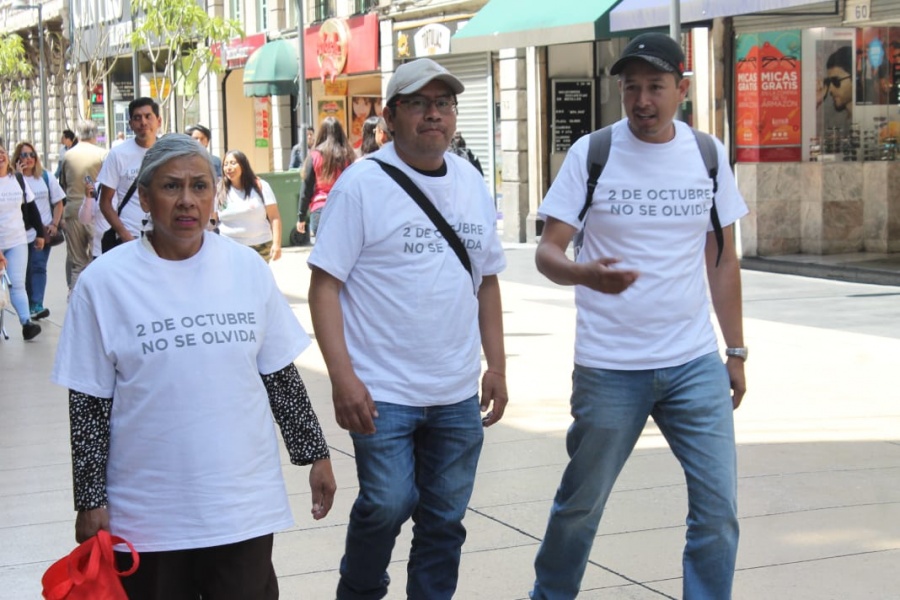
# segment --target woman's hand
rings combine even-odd
[[[43,250],[45,243],[45,238],[43,237],[36,237],[34,241],[34,245],[36,250]]]
[[[101,529],[109,531],[109,516],[108,509],[104,507],[77,512],[75,527],[75,532],[76,542],[81,543],[94,536]]]
[[[7,261],[2,251],[0,251],[0,270],[5,270],[7,266]]]
[[[276,246],[274,243],[270,251],[270,259],[273,261],[280,259],[282,255],[282,249],[280,245]]]
[[[312,500],[312,507],[311,512],[314,519],[318,520],[323,518],[327,515],[331,508],[336,490],[336,483],[333,473],[330,459],[326,458],[314,462],[311,467],[309,478]]]
[[[306,224],[305,220],[301,221],[298,221],[296,227],[297,232],[301,234],[304,234],[306,230]]]

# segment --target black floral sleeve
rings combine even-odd
[[[308,465],[318,460],[330,457],[329,450],[317,417],[310,402],[305,386],[294,364],[290,364],[277,372],[261,376],[269,397],[271,409],[275,419],[279,426],[292,463],[296,465]]]
[[[107,496],[106,477],[110,440],[110,416],[113,400],[109,398],[100,398],[69,389],[70,434],[72,458],[74,502],[76,512],[107,506]]]

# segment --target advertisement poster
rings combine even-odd
[[[799,30],[768,32],[738,35],[736,42],[736,160],[743,162],[794,162],[800,160],[802,152],[801,71],[801,36]]]
[[[269,97],[253,98],[255,122],[255,147],[260,148],[267,148],[269,144],[269,140],[271,119],[271,105]]]
[[[318,100],[317,107],[317,123],[321,123],[326,117],[334,117],[339,121],[346,132],[347,124],[346,97],[330,97],[326,96]]]
[[[803,53],[808,58],[803,67],[803,90],[805,111],[803,120],[804,140],[803,160],[837,160],[842,148],[851,146],[851,132],[855,119],[856,86],[855,59],[855,46],[856,30],[848,28],[804,30],[803,39]]]
[[[349,140],[354,149],[359,149],[361,146],[363,125],[368,117],[381,116],[382,112],[382,100],[381,96],[361,95],[352,96],[351,102],[352,110],[352,118],[348,135]]]

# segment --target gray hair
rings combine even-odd
[[[174,160],[195,156],[201,157],[206,161],[211,179],[214,183],[216,179],[214,168],[208,151],[190,136],[180,133],[169,133],[159,138],[145,154],[137,178],[137,182],[140,187],[148,188],[158,169]]]
[[[96,138],[98,134],[98,129],[96,123],[93,121],[81,121],[76,125],[77,137],[81,140],[92,140]]]

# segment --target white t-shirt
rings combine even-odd
[[[621,258],[614,268],[638,270],[641,276],[623,294],[604,294],[576,285],[577,318],[575,363],[586,367],[627,370],[653,369],[681,365],[718,348],[710,318],[704,254],[707,232],[711,230],[712,183],[693,134],[685,123],[676,120],[676,137],[664,145],[638,141],[624,119],[613,125],[611,153],[594,192],[594,200],[584,223],[586,236],[577,261],[585,262],[604,257]],[[584,136],[573,145],[538,211],[540,218],[552,217],[580,229],[579,215],[586,195],[588,136]],[[724,148],[717,140],[719,155],[717,209],[722,227],[727,227],[748,212],[736,185]]]
[[[225,208],[217,207],[220,233],[245,245],[257,245],[272,241],[273,237],[271,227],[266,215],[266,206],[273,205],[277,203],[273,190],[265,180],[259,180],[263,193],[262,198],[254,188],[248,197],[244,191],[238,191],[233,187],[229,188],[226,197]]]
[[[113,210],[117,210],[137,176],[144,156],[149,148],[140,147],[132,137],[121,144],[111,149],[106,158],[97,177],[97,183],[116,190],[112,203]],[[143,227],[143,222],[146,218],[146,212],[141,208],[137,189],[135,191],[122,211],[120,218],[124,226],[135,238],[139,238]]]
[[[0,250],[5,250],[20,245],[28,243],[22,213],[23,191],[14,175],[10,173],[7,177],[0,177]],[[29,185],[25,185],[25,195],[28,202],[34,201],[34,194]]]
[[[364,160],[355,163],[343,173],[329,194],[309,262],[343,282],[341,295],[346,341],[354,369],[375,400],[410,406],[447,405],[477,394],[480,369],[480,332],[478,326],[478,303],[473,288],[473,280],[423,211],[374,161]],[[400,167],[423,191],[465,242],[472,263],[475,285],[480,286],[483,275],[495,275],[505,268],[505,259],[497,233],[495,205],[479,173],[459,157],[446,153],[447,174],[441,177],[425,176],[404,165],[390,143],[372,156]]]
[[[65,193],[62,189],[57,180],[48,174],[48,184],[45,184],[43,177],[34,177],[22,176],[34,194],[39,211],[41,215],[42,223],[46,226],[52,222],[52,209],[51,202],[56,203],[65,198]],[[37,236],[37,231],[30,228],[27,232],[27,239],[29,243],[33,242]]]
[[[210,232],[197,255],[179,262],[161,259],[142,243],[125,243],[92,262],[79,278],[71,296],[52,375],[54,383],[97,397],[113,398],[107,483],[112,533],[132,541],[139,551],[162,551],[230,544],[283,529],[293,524],[281,470],[278,445],[269,400],[259,373],[269,374],[289,365],[310,342],[275,283],[272,273],[254,251]]]

